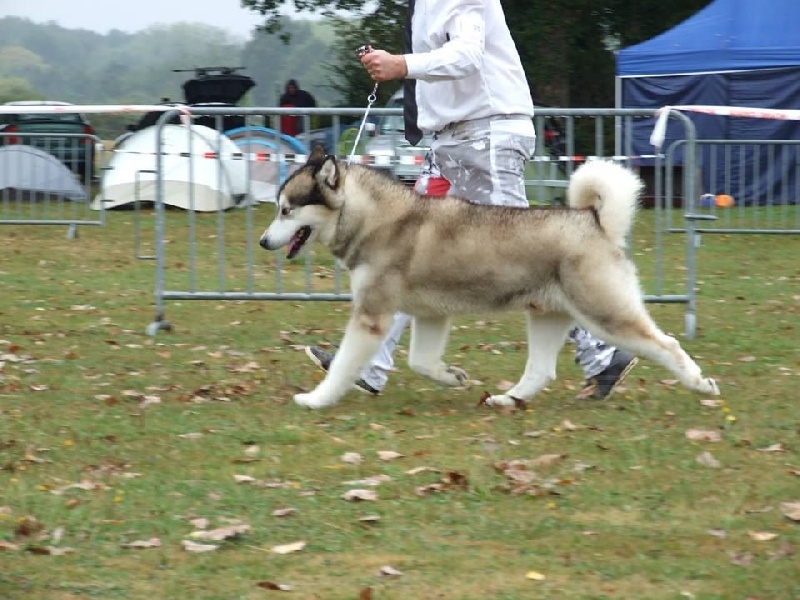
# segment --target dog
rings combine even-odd
[[[335,405],[358,377],[388,331],[394,312],[401,311],[413,316],[408,363],[412,370],[447,386],[461,386],[469,382],[466,372],[443,361],[452,315],[518,310],[526,313],[528,356],[523,376],[508,392],[484,397],[487,405],[506,406],[523,404],[556,377],[557,356],[576,322],[604,340],[667,367],[687,388],[705,394],[720,394],[716,381],[707,377],[674,338],[663,333],[647,314],[635,267],[624,250],[643,184],[632,170],[605,159],[586,162],[575,171],[568,186],[568,207],[535,209],[477,205],[456,197],[433,199],[424,197],[373,168],[343,162],[317,148],[305,164],[279,187],[275,218],[260,237],[260,246],[271,251],[288,245],[287,259],[294,258],[304,246],[318,240],[349,270],[353,297],[351,314],[342,342],[324,380],[311,392],[294,395],[295,403],[314,409]]]

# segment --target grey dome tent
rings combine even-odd
[[[800,0],[714,0],[696,14],[669,30],[640,44],[621,49],[616,58],[617,108],[658,108],[668,105],[701,105],[800,110]],[[738,199],[747,204],[765,204],[773,202],[798,202],[797,146],[763,146],[751,146],[744,155],[744,160],[731,166],[730,180],[747,182]],[[745,140],[800,140],[800,121],[713,116],[687,112],[697,128],[698,139]],[[702,179],[706,192],[721,193],[722,165],[720,156],[714,165],[710,152],[701,155]],[[638,155],[653,153],[649,138],[654,126],[653,119],[635,120],[633,125],[634,153]],[[682,137],[682,126],[671,119],[664,148]],[[768,152],[773,152],[772,161],[768,160]]]
[[[9,145],[0,147],[0,198],[45,198],[66,199],[74,201],[86,201],[88,197],[86,191],[69,169],[52,155],[40,149],[24,145]]]

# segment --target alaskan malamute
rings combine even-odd
[[[318,150],[280,188],[275,219],[263,233],[259,244],[269,251],[288,245],[288,258],[295,257],[303,246],[316,239],[349,269],[353,297],[351,317],[339,348],[324,380],[312,392],[294,395],[296,403],[315,409],[335,404],[359,377],[362,369],[377,350],[397,310],[414,315],[408,363],[413,370],[450,387],[466,383],[466,373],[442,361],[453,314],[525,310],[528,336],[528,358],[522,378],[510,391],[486,398],[489,405],[513,405],[528,400],[556,376],[557,355],[576,321],[602,339],[665,366],[688,388],[706,394],[719,394],[715,380],[703,377],[701,370],[675,339],[662,332],[647,313],[633,263],[625,255],[625,240],[632,223],[642,182],[631,170],[607,160],[585,162],[572,176],[568,190],[569,208],[531,209],[476,205],[460,198],[429,199],[369,167],[347,164]]]

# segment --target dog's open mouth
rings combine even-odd
[[[312,232],[311,226],[303,226],[296,232],[291,241],[287,255],[287,259],[292,259],[297,255],[308,240]]]

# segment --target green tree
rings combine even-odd
[[[613,106],[615,62],[612,47],[638,43],[670,28],[707,4],[709,0],[673,0],[668,3],[634,0],[504,0],[503,4],[509,26],[518,48],[536,100],[542,103],[560,106]],[[406,2],[401,0],[294,0],[297,10],[332,15],[340,11],[351,11],[357,18],[346,21],[339,20],[339,40],[333,63],[335,86],[350,103],[361,104],[372,85],[352,61],[352,50],[368,36],[386,50],[400,49]],[[286,0],[241,0],[242,6],[263,15],[265,32],[282,32],[280,10],[287,4]]]

